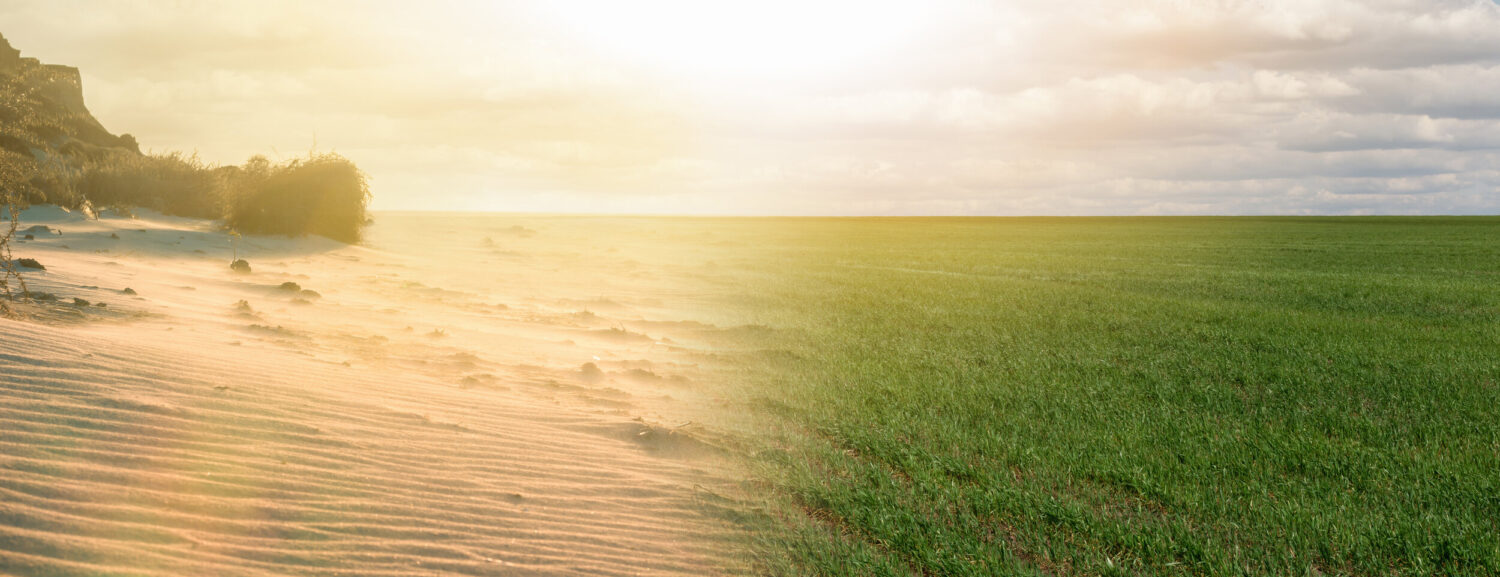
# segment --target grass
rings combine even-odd
[[[810,219],[737,224],[754,242],[718,266],[728,309],[741,320],[771,327],[742,341],[741,375],[776,433],[755,458],[782,527],[762,535],[758,551],[768,572],[837,575],[1500,575],[1500,225],[1498,218],[1121,218],[1117,219]]]

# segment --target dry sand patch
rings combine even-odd
[[[237,251],[255,267],[250,275],[229,271],[230,238],[207,222],[150,215],[92,221],[42,208],[22,219],[63,231],[17,245],[17,254],[47,263],[48,270],[27,276],[31,290],[59,296],[29,309],[35,321],[0,320],[0,570],[20,574],[447,574],[701,575],[739,572],[734,530],[704,506],[695,487],[731,486],[725,455],[692,418],[708,405],[691,383],[700,376],[688,335],[671,340],[660,308],[631,306],[630,301],[656,303],[669,291],[580,258],[587,249],[558,249],[538,227],[432,232],[426,247],[346,246],[317,239],[245,238]],[[454,264],[429,262],[438,245],[468,236],[474,253],[491,251],[480,239],[493,236],[531,264],[478,264],[506,282],[485,288]],[[586,378],[579,368],[588,362],[599,372]],[[591,299],[610,306],[580,310]]]

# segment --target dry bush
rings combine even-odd
[[[99,159],[85,162],[76,179],[76,193],[81,200],[85,198],[100,207],[131,206],[150,208],[171,215],[204,218],[217,218],[223,215],[224,197],[224,182],[214,167],[203,163],[197,156],[174,152],[160,155],[139,155],[128,153],[111,154]]]
[[[19,212],[25,205],[25,199],[34,165],[28,158],[8,152],[0,151],[0,293],[7,301],[12,300],[17,294],[26,295],[26,286],[17,269],[16,263],[11,251],[11,246],[19,224]],[[0,302],[0,313],[9,314],[10,307]]]
[[[142,155],[123,150],[90,149],[87,154],[73,155],[54,152],[37,161],[33,157],[0,150],[13,169],[7,175],[7,191],[24,204],[53,204],[74,209],[87,201],[97,208],[111,208],[128,213],[130,207],[145,207],[171,215],[213,219],[222,218],[230,228],[253,234],[319,235],[346,242],[356,242],[365,222],[369,194],[366,176],[353,162],[335,153],[314,153],[276,165],[262,156],[253,157],[242,166],[217,166],[204,163],[194,154],[171,153]]]
[[[229,226],[242,232],[261,234],[315,234],[345,242],[356,242],[366,219],[367,205],[370,197],[366,175],[351,161],[335,153],[310,153],[308,157],[296,159],[280,165],[272,165],[262,157],[256,157],[229,174],[230,192],[226,221]]]
[[[30,190],[28,201],[32,204],[51,204],[74,209],[81,204],[83,199],[77,187],[80,178],[83,173],[82,169],[69,157],[53,154],[44,161],[36,163],[29,180]]]

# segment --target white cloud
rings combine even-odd
[[[26,54],[82,67],[90,106],[110,129],[135,133],[146,147],[198,150],[212,160],[235,163],[254,152],[303,150],[313,142],[351,155],[373,175],[378,208],[569,209],[570,205],[787,213],[1144,213],[1495,212],[1500,206],[1500,10],[1492,0],[1168,0],[987,3],[953,0],[919,4],[933,13],[897,47],[838,74],[782,82],[670,77],[599,58],[585,44],[538,23],[518,3],[195,3],[172,7],[124,2],[12,2],[0,7],[1,32]]]

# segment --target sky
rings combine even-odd
[[[698,2],[687,0],[504,2],[2,0],[0,31],[25,56],[81,68],[87,105],[110,131],[133,134],[146,150],[195,152],[209,163],[239,164],[255,153],[285,159],[316,149],[344,154],[370,174],[376,210],[472,210],[532,212],[853,215],[1317,214],[1500,213],[1500,7],[1495,0],[1339,0],[817,1]]]

